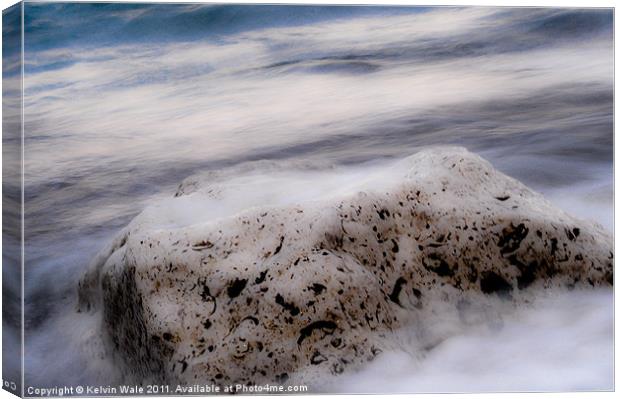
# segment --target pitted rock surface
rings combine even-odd
[[[146,216],[138,216],[92,264],[80,283],[80,310],[101,313],[103,339],[120,360],[129,378],[144,382],[239,384],[300,383],[319,385],[323,380],[357,368],[382,352],[399,347],[394,331],[421,321],[420,315],[441,306],[463,316],[466,306],[490,300],[516,304],[526,301],[531,292],[552,287],[574,289],[613,284],[613,249],[611,236],[598,225],[569,216],[514,179],[505,176],[481,158],[457,147],[423,150],[401,162],[407,171],[388,191],[365,188],[345,197],[281,207],[250,208],[232,216],[179,228],[153,228]],[[191,195],[210,192],[208,182],[202,186],[192,180]],[[182,186],[177,195],[185,195]]]

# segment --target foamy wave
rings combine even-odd
[[[561,291],[551,292],[518,309],[503,309],[502,316],[474,326],[467,325],[457,318],[443,320],[445,325],[434,325],[437,330],[448,328],[457,331],[421,357],[410,348],[383,354],[361,372],[349,374],[336,384],[326,387],[325,392],[370,393],[453,392],[542,391],[596,391],[613,389],[613,292],[609,290],[571,292]],[[416,325],[400,333],[406,336],[416,332]]]

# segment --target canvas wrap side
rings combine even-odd
[[[2,297],[3,301],[2,316],[2,341],[3,346],[2,357],[2,369],[3,389],[18,395],[22,394],[23,359],[22,355],[23,307],[22,265],[23,223],[22,158],[23,154],[22,125],[23,72],[22,63],[23,36],[22,21],[22,2],[3,10],[2,16],[3,25],[2,30],[2,77],[3,81],[2,92],[2,215]]]

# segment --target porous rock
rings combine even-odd
[[[146,216],[138,216],[92,264],[79,285],[80,310],[101,313],[103,339],[117,356],[128,377],[139,382],[225,384],[303,383],[312,385],[359,367],[383,351],[399,346],[393,331],[420,321],[419,314],[440,304],[460,314],[472,301],[497,300],[513,303],[526,301],[530,292],[552,287],[580,288],[612,284],[613,252],[611,236],[598,225],[569,216],[514,179],[505,176],[479,157],[460,148],[436,148],[419,152],[403,161],[405,173],[387,190],[364,189],[343,197],[284,206],[251,208],[231,216],[178,228],[152,228]],[[192,182],[194,196],[209,188]]]

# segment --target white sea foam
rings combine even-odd
[[[613,187],[608,180],[602,179],[598,181],[576,184],[574,186],[557,189],[551,189],[546,193],[549,200],[556,205],[568,213],[580,218],[594,221],[605,227],[608,231],[613,232],[614,223],[613,194]]]
[[[359,373],[347,375],[335,386],[327,387],[326,391],[365,393],[395,392],[474,392],[497,391],[560,391],[613,390],[613,293],[608,289],[588,292],[573,292],[551,293],[534,301],[531,305],[503,315],[502,322],[465,328],[458,320],[444,320],[445,324],[429,327],[437,329],[454,328],[460,331],[432,349],[421,359],[415,351],[407,350],[383,354]]]
[[[404,174],[403,165],[399,162],[374,162],[352,167],[339,167],[323,165],[322,169],[301,169],[293,162],[267,163],[251,163],[231,168],[220,173],[187,178],[181,187],[182,195],[176,198],[163,197],[153,203],[141,214],[140,221],[146,221],[156,228],[173,228],[225,218],[254,207],[287,206],[345,196],[366,190],[379,192],[399,182],[399,178]]]

